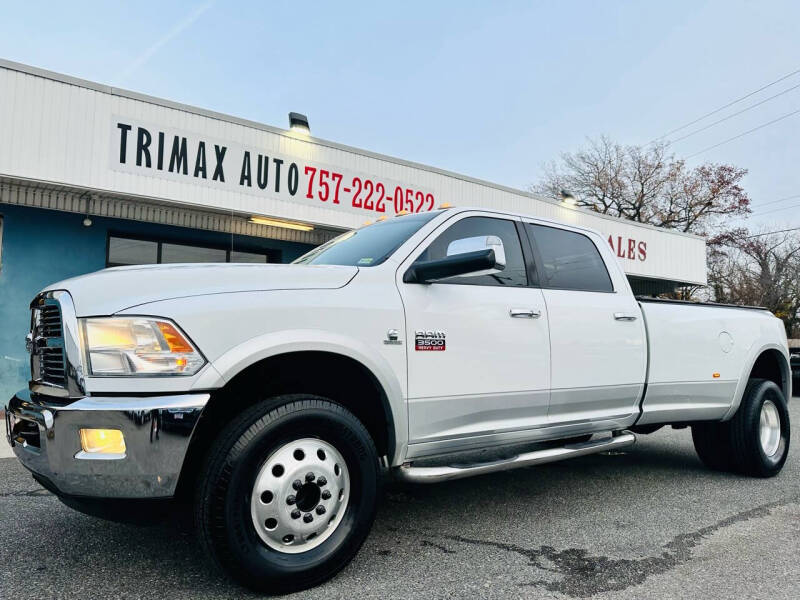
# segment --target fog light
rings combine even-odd
[[[92,454],[125,454],[126,448],[123,434],[120,430],[110,429],[80,429],[80,435],[81,445],[84,452]]]

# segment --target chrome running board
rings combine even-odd
[[[482,463],[445,466],[415,467],[413,463],[406,463],[395,469],[395,473],[400,480],[412,483],[434,483],[508,470],[516,468],[553,462],[631,446],[636,440],[635,434],[625,431],[606,438],[528,452],[506,459]]]

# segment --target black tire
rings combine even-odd
[[[696,451],[703,462],[712,469],[734,471],[745,475],[757,477],[771,477],[779,473],[787,459],[790,439],[790,421],[786,401],[780,388],[772,381],[761,379],[751,379],[747,385],[739,408],[733,418],[726,422],[697,423],[692,426],[692,435]],[[780,432],[777,449],[770,457],[765,453],[760,440],[760,423],[762,407],[768,401],[774,405],[780,421],[779,428]]]
[[[379,476],[379,462],[373,440],[361,422],[345,408],[322,397],[307,395],[285,395],[261,401],[236,418],[223,429],[209,451],[196,486],[195,515],[200,541],[213,561],[235,580],[256,591],[272,593],[286,593],[313,587],[332,577],[353,558],[368,535],[376,512]],[[299,438],[318,438],[335,447],[345,461],[350,480],[350,494],[345,513],[335,530],[319,545],[303,552],[291,554],[272,549],[258,536],[250,512],[250,496],[259,470],[271,454],[280,446]]]
[[[786,400],[780,388],[772,381],[761,379],[751,379],[748,384],[744,393],[740,407],[730,422],[731,449],[734,469],[743,474],[758,477],[771,477],[777,475],[782,468],[788,455],[790,436],[790,422]],[[760,419],[762,407],[768,400],[776,406],[780,422],[780,438],[778,450],[771,457],[765,454],[760,441]]]
[[[695,449],[701,461],[709,468],[720,471],[730,471],[732,467],[732,457],[730,445],[729,422],[702,422],[692,425],[692,437]]]

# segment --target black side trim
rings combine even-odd
[[[518,235],[519,236],[528,277],[528,287],[536,288],[540,288],[540,283],[539,278],[538,267],[531,241],[523,223],[519,221],[515,221]]]

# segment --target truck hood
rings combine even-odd
[[[321,265],[195,264],[148,265],[110,268],[62,281],[47,287],[44,291],[53,290],[67,290],[71,295],[79,316],[107,315],[142,304],[162,300],[211,294],[257,291],[304,289],[333,289],[342,287],[351,281],[358,271],[358,267]]]

